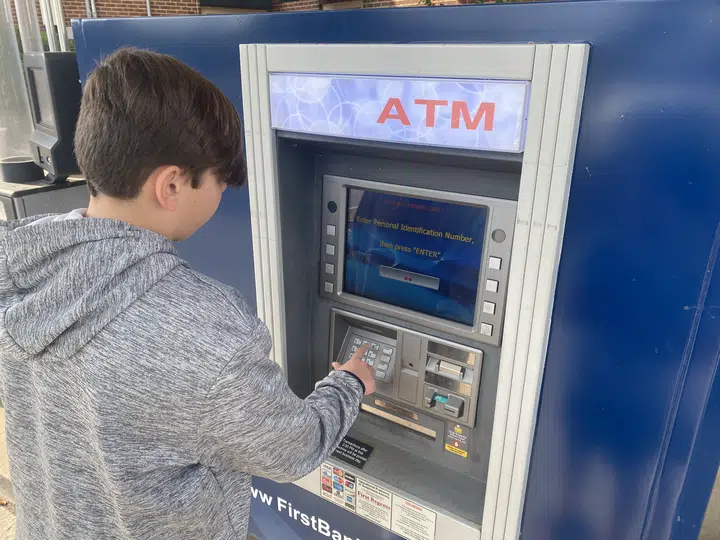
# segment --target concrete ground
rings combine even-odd
[[[5,437],[5,422],[4,409],[0,408],[0,540],[15,540],[15,525],[14,502],[9,480],[9,465],[7,455]],[[718,471],[716,481],[700,535],[697,540],[720,540],[720,471]]]
[[[11,509],[7,507],[0,507],[0,540],[15,540],[15,516]]]
[[[720,472],[719,470],[715,483],[701,532],[698,540],[720,540]]]

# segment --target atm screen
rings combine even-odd
[[[348,293],[471,326],[474,321],[488,208],[414,198],[400,195],[357,189],[348,189],[347,219],[343,291]]]
[[[55,129],[53,110],[50,94],[50,88],[47,75],[43,69],[31,68],[28,71],[28,80],[30,88],[31,99],[31,103],[35,110],[35,114],[36,122],[43,125],[48,128]]]

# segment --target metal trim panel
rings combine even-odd
[[[332,293],[320,292],[323,296],[357,308],[368,308],[378,313],[401,318],[407,321],[491,345],[499,346],[502,340],[505,295],[509,281],[509,263],[511,256],[517,202],[509,200],[409,186],[401,186],[393,184],[383,185],[377,182],[325,174],[323,184],[323,205],[328,202],[330,196],[339,203],[338,211],[333,215],[323,209],[323,226],[332,219],[337,229],[337,242],[334,260],[336,271],[333,279],[334,289]],[[411,309],[357,295],[344,291],[345,259],[347,225],[346,200],[348,187],[458,204],[487,208],[487,219],[479,270],[474,319],[471,326],[448,320],[432,314],[418,312]],[[489,275],[489,259],[493,255],[507,262],[499,274],[489,277],[498,281],[498,290],[495,296],[484,289]],[[491,240],[492,234],[497,228],[506,232],[506,240],[500,245]],[[493,301],[496,305],[496,314],[488,315],[482,311],[483,301]],[[491,336],[482,335],[480,329],[483,322],[495,327]],[[321,271],[321,282],[326,278]]]
[[[366,479],[374,484],[386,489],[396,495],[418,503],[437,513],[435,535],[435,540],[480,540],[480,528],[476,525],[437,506],[386,483],[381,479],[372,477],[353,468],[352,472],[356,477]],[[321,498],[320,488],[321,482],[321,469],[319,468],[308,475],[294,482],[294,484]],[[347,470],[347,465],[331,457],[327,462]]]
[[[364,75],[385,75],[427,77],[479,78],[529,81],[532,77],[535,45],[484,45],[412,44],[399,45],[363,44],[318,45],[314,44],[267,44],[268,72],[295,72]],[[418,62],[417,58],[422,58],[424,62]],[[392,48],[392,54],[387,53]]]
[[[527,133],[510,268],[503,335],[503,345],[482,529],[482,540],[508,540],[519,536],[534,430],[534,413],[537,409],[551,318],[552,298],[560,255],[565,212],[572,169],[571,163],[577,134],[588,45],[574,45],[572,56],[568,45],[497,46],[475,45],[240,45],[241,58],[249,68],[242,81],[249,79],[251,90],[243,89],[247,139],[252,138],[253,157],[248,159],[249,181],[254,184],[251,194],[251,210],[254,232],[259,230],[259,238],[254,244],[262,272],[271,282],[257,289],[258,303],[273,337],[275,362],[286,365],[282,266],[275,141],[270,119],[268,77],[270,71],[303,72],[337,72],[346,74],[411,75],[519,79],[532,81]],[[421,74],[410,59],[419,52],[425,57]],[[479,51],[498,53],[494,61],[479,61]],[[457,57],[472,54],[473,61],[460,66]],[[532,57],[532,78],[522,66]],[[514,67],[502,69],[492,62]],[[450,531],[443,531],[439,537],[446,538]],[[549,297],[536,303],[538,295]]]
[[[501,379],[511,379],[507,413],[497,407],[487,489],[498,487],[497,497],[486,497],[486,511],[483,521],[483,540],[505,540],[519,538],[531,455],[554,298],[570,186],[589,51],[589,45],[553,45],[547,82],[545,111],[537,167],[529,167],[537,173],[531,216],[526,225],[529,244],[527,249],[518,322],[519,327],[515,352],[505,345],[501,354]],[[502,456],[494,444],[501,436],[495,432],[498,423],[504,426]],[[542,52],[538,51],[538,66],[543,78],[548,62],[539,60]],[[498,400],[506,398],[498,385]],[[521,197],[519,208],[523,203],[523,183],[521,179]],[[534,155],[529,155],[525,165],[530,165]],[[511,266],[519,262],[513,257]],[[521,223],[519,209],[517,226]],[[491,514],[491,505],[496,506]]]

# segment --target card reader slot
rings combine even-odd
[[[464,374],[465,368],[449,362],[442,360],[437,363],[438,373],[455,378],[455,379],[462,380]]]

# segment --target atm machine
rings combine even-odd
[[[178,251],[195,268],[238,289],[268,325],[274,338],[273,359],[284,368],[293,391],[303,396],[359,343],[367,342],[379,392],[364,400],[357,422],[334,455],[316,471],[292,485],[254,477],[249,537],[264,540],[614,540],[632,538],[679,540],[698,537],[720,460],[718,349],[720,290],[715,263],[720,252],[718,106],[712,90],[720,86],[718,2],[603,0],[592,2],[535,2],[489,5],[319,11],[302,13],[73,21],[81,78],[85,79],[101,57],[128,44],[174,55],[213,81],[243,114],[249,174],[248,190],[227,190],[214,220]]]
[[[273,333],[275,361],[283,366],[294,391],[304,397],[336,362],[345,363],[364,343],[370,347],[364,359],[374,370],[378,392],[364,399],[359,418],[332,460],[300,483],[303,487],[406,539],[480,539],[481,528],[491,532],[494,519],[519,523],[541,378],[585,78],[589,45],[277,45],[241,45],[241,66],[258,312]],[[514,499],[513,505],[496,505],[501,497]]]

